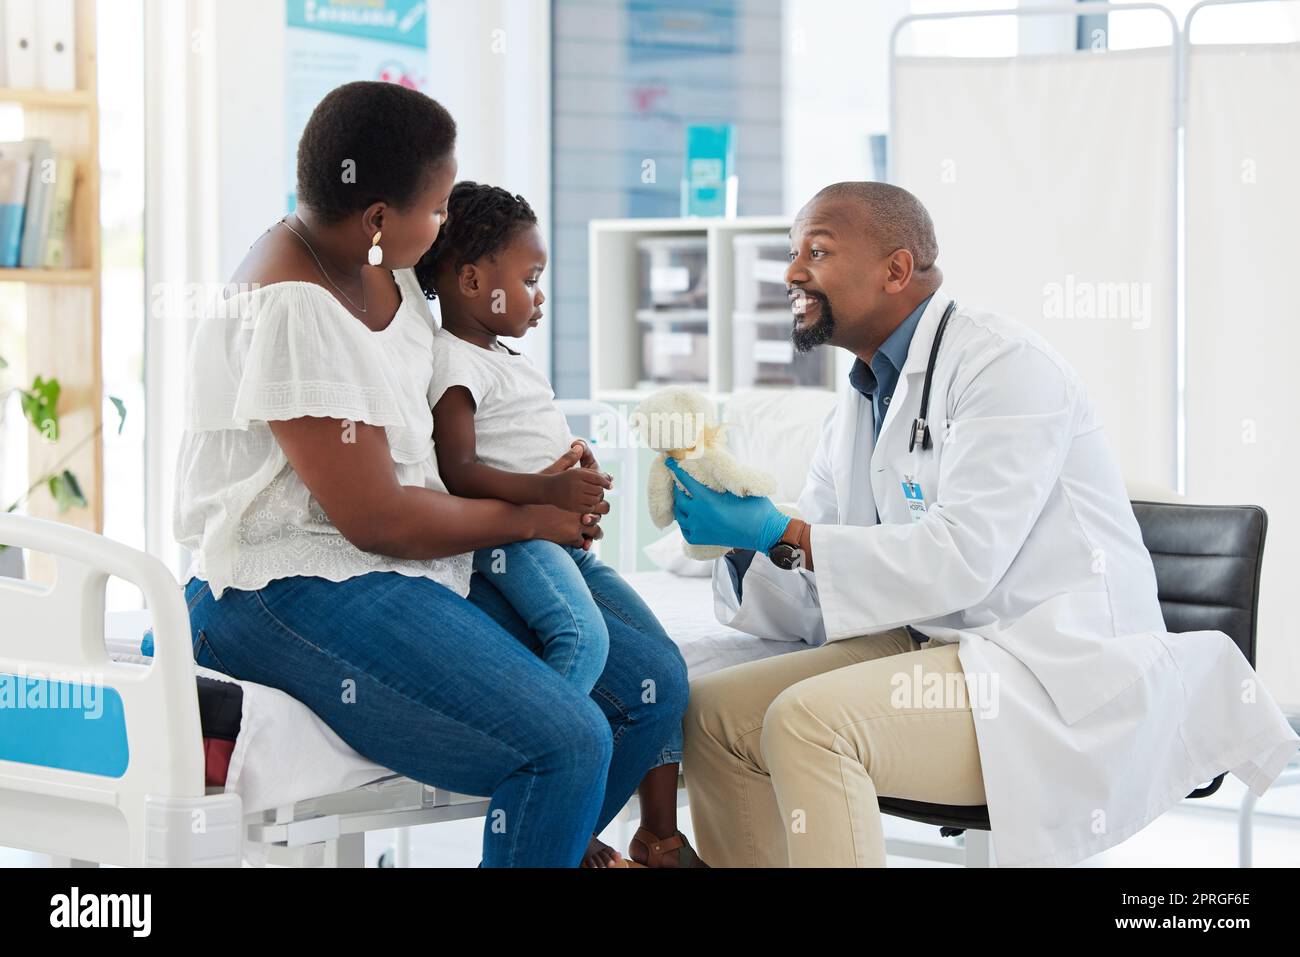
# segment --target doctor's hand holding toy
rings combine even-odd
[[[708,402],[701,394],[685,387],[669,387],[652,394],[638,407],[639,428],[649,446],[660,453],[648,475],[648,502],[652,521],[661,529],[677,521],[685,542],[683,549],[687,556],[697,560],[712,560],[735,548],[765,552],[780,568],[810,567],[807,523],[799,520],[793,508],[774,504],[770,497],[777,487],[772,475],[737,460],[723,440],[724,427],[712,421]]]
[[[686,542],[696,545],[710,545],[766,552],[778,542],[792,520],[791,516],[781,512],[769,498],[757,495],[741,496],[729,491],[720,492],[710,488],[689,475],[671,456],[664,461],[679,483],[674,489],[673,511]]]

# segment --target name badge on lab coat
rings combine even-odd
[[[920,521],[926,516],[926,506],[923,493],[920,484],[906,478],[901,484],[906,503],[913,521]]]

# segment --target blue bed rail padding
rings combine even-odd
[[[0,673],[0,760],[112,777],[122,777],[130,762],[122,698],[116,690],[93,682],[63,681],[40,677]]]

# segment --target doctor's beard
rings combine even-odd
[[[829,341],[834,332],[835,324],[829,302],[824,297],[808,295],[807,299],[815,299],[819,305],[819,315],[815,323],[805,328],[799,326],[799,316],[795,317],[792,326],[791,340],[796,350],[801,353],[806,353]]]

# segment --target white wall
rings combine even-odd
[[[290,158],[285,156],[285,10],[283,0],[220,0],[213,9],[214,53],[218,63],[215,131],[217,148],[215,172],[219,205],[216,233],[219,250],[218,275],[222,279],[229,277],[258,237],[284,215],[286,188],[281,176]]]
[[[526,197],[549,235],[551,227],[551,0],[477,0],[473,3],[434,0],[430,4],[430,82],[427,92],[449,109],[458,124],[459,178],[499,185]],[[551,370],[550,329],[547,334],[526,336],[518,347],[549,375]],[[543,292],[549,292],[547,278],[542,279]]]
[[[526,195],[544,223],[549,221],[549,76],[550,64],[549,3],[535,0],[480,0],[472,5],[446,0],[431,0],[428,13],[429,94],[447,107],[458,122],[460,177],[499,184]],[[228,275],[242,258],[251,242],[283,214],[285,151],[285,12],[283,0],[223,0],[213,5],[216,53],[222,66],[217,77],[217,153],[220,212],[218,227],[221,274]]]
[[[897,20],[911,11],[908,0],[877,0],[868,4],[855,0],[785,0],[783,48],[787,66],[783,108],[785,149],[784,212],[792,216],[821,188],[836,181],[870,179],[871,159],[869,136],[888,130],[888,52],[890,35]]]

